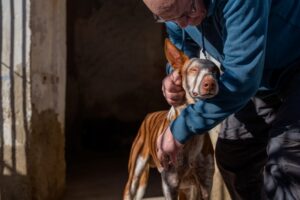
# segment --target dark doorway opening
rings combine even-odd
[[[121,0],[112,1],[98,0],[67,0],[67,80],[66,107],[66,150],[67,172],[67,186],[65,200],[106,199],[120,199],[127,179],[127,162],[131,144],[143,119],[147,113],[155,111],[169,109],[161,93],[161,81],[165,74],[164,66],[166,61],[163,53],[164,29],[161,24],[155,24],[151,14],[140,0],[130,0],[125,2]],[[156,170],[152,170],[149,183],[149,187],[146,193],[148,197],[161,195],[159,175]]]

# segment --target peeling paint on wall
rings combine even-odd
[[[32,130],[32,135],[29,142],[30,146],[29,151],[30,163],[31,163],[29,171],[30,171],[33,190],[32,192],[34,200],[56,200],[60,198],[63,193],[65,186],[65,173],[64,144],[64,135],[63,124],[59,121],[57,112],[50,109],[45,111],[39,112],[33,105]]]
[[[0,191],[0,200],[56,200],[61,196],[64,189],[65,179],[64,140],[65,76],[66,64],[65,19],[66,13],[65,0],[54,2],[50,0],[43,1],[37,0],[0,0],[0,59],[1,63],[0,74]]]

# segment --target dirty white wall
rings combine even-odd
[[[65,74],[66,64],[66,27],[65,23],[66,11],[66,1],[48,0],[0,0],[0,54],[1,68],[0,73],[1,77],[0,88],[0,200],[7,200],[29,200],[33,199],[39,200],[58,199],[62,194],[64,188],[65,178],[64,143]]]

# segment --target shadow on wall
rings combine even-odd
[[[117,145],[130,144],[132,138],[136,133],[140,123],[147,113],[168,108],[161,92],[161,82],[165,74],[165,59],[163,51],[164,31],[163,25],[155,23],[152,15],[141,0],[129,0],[125,2],[121,0],[110,1],[102,0],[68,0],[68,7],[68,20],[67,43],[68,47],[66,117],[66,149],[68,158],[68,153],[76,155],[76,151],[86,147],[99,151],[109,145]]]
[[[7,1],[0,0],[0,56],[1,66],[0,75],[1,79],[0,84],[0,199],[18,199],[22,195],[26,199],[30,199],[27,187],[29,181],[27,164],[28,146],[27,140],[28,138],[28,130],[27,95],[27,86],[28,88],[26,65],[27,61],[26,56],[27,47],[26,43],[27,31],[26,27],[27,19],[26,8],[27,0],[22,0],[17,6],[14,0]],[[23,19],[16,24],[16,9],[22,16],[17,20]]]
[[[96,152],[107,153],[115,153],[126,152],[130,149],[132,142],[134,138],[133,136],[138,132],[138,129],[141,123],[140,121],[125,122],[123,121],[117,120],[113,118],[109,118],[105,119],[87,119],[82,123],[82,127],[81,142],[84,149]]]

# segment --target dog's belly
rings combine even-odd
[[[162,168],[158,159],[157,154],[157,149],[156,145],[157,139],[158,138],[160,134],[162,134],[169,125],[169,120],[168,122],[167,117],[168,111],[159,111],[161,112],[157,112],[149,114],[145,120],[148,129],[144,129],[146,130],[144,134],[146,134],[147,141],[145,143],[145,148],[148,148],[150,156],[149,161],[151,167],[155,168],[155,166],[159,170],[163,169]]]
[[[179,164],[178,169],[178,177],[180,180],[179,190],[183,192],[188,196],[193,195],[191,196],[200,195],[202,199],[207,199],[211,190],[213,174],[214,174],[214,153],[212,144],[210,138],[208,134],[200,135],[195,136],[185,144],[185,148],[183,152],[180,156],[178,164]]]

